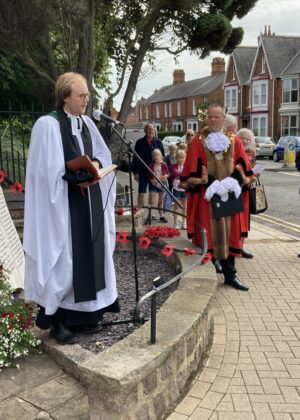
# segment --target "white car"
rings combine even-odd
[[[177,136],[166,136],[162,141],[163,146],[165,151],[168,151],[170,144],[177,144],[181,142],[181,137]]]

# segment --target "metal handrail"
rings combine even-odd
[[[201,257],[194,262],[189,268],[182,272],[177,275],[168,281],[156,286],[155,283],[159,283],[160,277],[156,277],[153,281],[153,289],[140,298],[138,302],[136,303],[134,311],[134,320],[137,322],[142,322],[143,320],[140,315],[140,307],[143,302],[151,297],[151,310],[150,341],[151,345],[156,343],[156,295],[160,292],[174,283],[178,281],[185,275],[203,262],[207,252],[207,240],[206,231],[201,225],[202,243],[201,247],[202,251]]]

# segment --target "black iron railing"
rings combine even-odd
[[[151,297],[151,299],[150,338],[150,343],[155,345],[156,341],[156,316],[157,312],[156,301],[157,294],[174,283],[177,282],[189,272],[193,270],[196,267],[202,264],[207,252],[207,240],[206,233],[205,229],[201,227],[202,242],[201,249],[201,256],[197,258],[195,262],[191,264],[189,268],[181,272],[171,279],[167,281],[163,280],[159,277],[156,277],[153,281],[153,286],[152,290],[148,292],[143,296],[139,300],[136,304],[133,318],[141,323],[144,321],[141,315],[141,304]]]
[[[5,171],[9,179],[14,182],[17,181],[23,183],[25,178],[27,154],[30,140],[31,130],[37,118],[44,114],[44,110],[35,110],[33,103],[30,109],[24,109],[21,102],[19,109],[12,109],[10,101],[7,110],[0,110],[0,169]]]

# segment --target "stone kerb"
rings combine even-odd
[[[202,357],[208,349],[212,335],[213,323],[211,304],[212,297],[216,289],[217,281],[215,272],[211,264],[199,266],[182,278],[177,289],[162,306],[157,315],[157,342],[154,346],[150,344],[150,322],[148,322],[125,338],[97,355],[83,349],[79,345],[67,346],[59,346],[52,340],[45,340],[42,347],[60,364],[70,373],[82,382],[88,389],[90,419],[97,420],[107,420],[160,419],[176,405],[189,380],[199,369]],[[191,247],[189,241],[179,238],[167,239],[178,248]],[[183,270],[193,263],[195,256],[184,257],[178,252]],[[172,260],[178,264],[177,257]]]

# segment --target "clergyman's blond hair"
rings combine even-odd
[[[58,77],[58,78],[55,85],[55,99],[56,105],[57,107],[61,107],[65,104],[65,99],[71,95],[73,82],[74,83],[76,80],[80,79],[86,83],[87,83],[85,77],[78,73],[72,72],[66,72]]]

